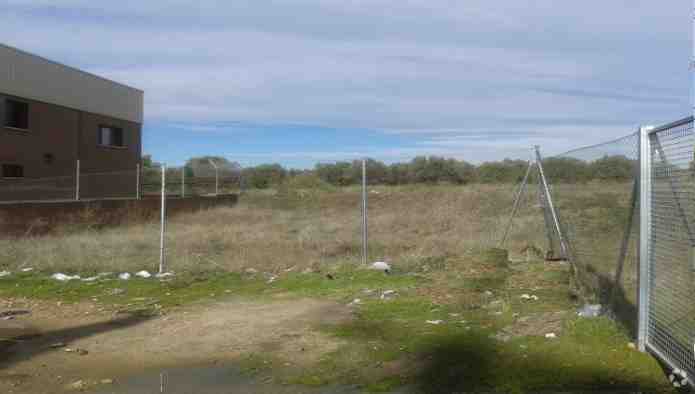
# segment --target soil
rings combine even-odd
[[[336,350],[341,345],[341,341],[315,330],[318,325],[335,324],[351,319],[350,309],[343,305],[311,299],[256,302],[245,300],[231,299],[225,301],[176,309],[160,316],[151,317],[117,313],[106,311],[91,303],[65,305],[53,302],[18,300],[0,301],[0,310],[30,310],[30,314],[13,316],[10,320],[0,319],[0,393],[60,393],[94,388],[99,385],[109,385],[131,376],[162,368],[179,368],[183,366],[216,363],[233,363],[249,353],[271,351],[274,356],[298,367],[318,360],[322,354]]]

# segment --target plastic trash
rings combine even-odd
[[[546,335],[545,333],[545,338],[549,339],[553,339],[557,338],[557,335],[554,333],[547,333]]]
[[[34,270],[34,268],[28,267],[29,268],[24,268],[20,271],[25,272],[30,272]]]
[[[7,271],[0,271],[0,278],[3,277],[5,277],[11,275],[11,272]]]
[[[174,273],[170,272],[166,272],[162,273],[159,273],[154,276],[159,279],[166,278],[174,276]]]
[[[357,298],[355,299],[347,305],[349,306],[353,306],[360,305],[362,301],[360,300],[362,299]]]
[[[368,267],[372,270],[376,270],[386,272],[384,273],[388,273],[391,271],[391,267],[388,263],[379,261],[372,264]]]
[[[61,273],[56,273],[51,276],[51,278],[60,281],[64,281],[77,280],[81,279],[79,275],[74,275],[72,276]]]
[[[129,280],[131,278],[131,274],[126,272],[118,275],[118,278],[121,280]]]
[[[136,273],[135,276],[142,278],[149,278],[152,276],[148,271],[144,270],[143,270]]]
[[[598,304],[586,304],[588,305],[584,305],[578,312],[578,315],[581,317],[588,318],[592,318],[600,316],[602,311],[602,305]]]
[[[429,324],[435,325],[439,325],[443,323],[443,320],[427,320],[426,323]]]

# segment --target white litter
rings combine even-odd
[[[72,276],[61,273],[56,273],[51,276],[51,278],[60,281],[80,280],[80,275],[74,275]]]
[[[598,304],[588,304],[584,306],[578,311],[578,316],[586,318],[591,318],[600,316],[602,311],[602,305]]]
[[[353,306],[360,305],[361,303],[361,299],[357,298],[358,299],[355,299],[347,305],[349,306]]]
[[[3,277],[11,275],[11,272],[7,271],[0,271],[0,277]]]
[[[126,272],[118,275],[118,278],[121,280],[129,280],[131,278],[131,274]]]
[[[380,298],[383,300],[394,296],[397,294],[395,290],[387,290],[382,293]]]
[[[170,272],[166,272],[162,273],[159,273],[154,276],[157,278],[165,278],[174,276],[174,273]]]
[[[149,278],[152,276],[148,271],[144,270],[143,270],[136,273],[135,276],[142,278]]]
[[[426,323],[429,324],[435,325],[439,325],[443,323],[443,320],[427,320]]]
[[[269,284],[271,284],[277,280],[277,277],[276,276],[272,276],[267,282]]]
[[[391,271],[391,267],[388,263],[379,261],[370,265],[369,269],[373,270],[384,271],[385,273],[389,273]]]
[[[35,269],[28,267],[30,268],[24,268],[20,271],[25,272],[30,272],[34,270]]]
[[[521,299],[526,300],[530,300],[531,298],[532,297],[528,294],[522,294],[520,297]]]
[[[81,279],[81,281],[86,282],[93,282],[99,279],[99,277],[97,276],[94,276],[90,277]]]
[[[250,274],[255,274],[259,272],[256,269],[252,268],[247,268],[246,270],[245,268],[245,273]]]
[[[549,334],[545,334],[545,338],[549,339],[553,339],[557,338],[557,335],[554,333],[547,333]]]
[[[531,300],[536,301],[540,300],[539,299],[539,297],[535,295],[531,295]]]

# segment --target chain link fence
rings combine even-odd
[[[571,151],[544,159],[542,163],[544,168],[562,232],[566,238],[567,249],[564,257],[572,263],[576,290],[589,302],[599,303],[605,306],[634,333],[637,320],[637,302],[639,254],[639,208],[638,204],[639,154],[639,134],[635,133],[612,141]],[[556,232],[549,232],[551,248],[556,254],[561,246]]]

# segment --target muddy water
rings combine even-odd
[[[207,367],[183,368],[171,369],[164,371],[153,371],[116,381],[113,385],[105,386],[92,392],[102,394],[151,394],[155,393],[178,394],[210,394],[237,393],[260,394],[292,394],[317,393],[346,394],[361,393],[362,391],[354,387],[343,386],[311,388],[305,386],[283,385],[267,379],[252,377],[233,366],[220,366],[216,365]]]

